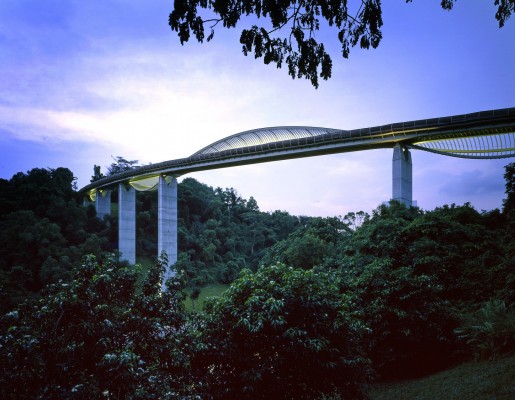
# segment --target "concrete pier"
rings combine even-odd
[[[412,161],[410,151],[397,143],[394,148],[392,167],[392,199],[400,202],[409,207],[413,204],[412,195]]]
[[[110,215],[111,211],[111,190],[97,190],[95,198],[95,207],[98,219],[103,219],[105,215]]]
[[[168,263],[163,282],[169,277],[174,275],[173,265],[176,263],[178,256],[178,188],[176,176],[160,176],[158,184],[158,253],[159,257],[164,251],[168,258]]]
[[[120,183],[118,193],[119,191],[119,250],[121,254],[121,259],[127,261],[131,264],[136,264],[136,204],[135,189],[128,184]]]

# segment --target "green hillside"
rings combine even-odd
[[[515,399],[515,357],[513,356],[492,361],[472,362],[466,363],[453,368],[424,378],[402,382],[377,385],[370,391],[370,400],[502,400],[510,400]]]

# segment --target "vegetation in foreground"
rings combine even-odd
[[[0,397],[5,398],[89,398],[152,399],[156,398],[265,399],[367,398],[371,382],[421,377],[471,359],[483,360],[504,358],[515,349],[515,243],[514,236],[515,163],[506,166],[507,196],[503,209],[479,213],[468,204],[444,206],[428,212],[395,203],[377,208],[371,216],[359,212],[340,218],[298,218],[295,231],[263,249],[260,268],[244,269],[223,294],[204,303],[203,312],[187,312],[185,305],[199,285],[191,285],[206,273],[197,268],[187,268],[168,283],[168,291],[162,294],[159,285],[166,259],[159,259],[148,268],[127,266],[103,250],[101,244],[109,243],[112,223],[96,219],[85,210],[56,196],[46,206],[27,210],[13,210],[1,216],[2,231],[2,297],[16,305],[0,319],[0,365]],[[227,255],[226,242],[214,240],[225,231],[213,217],[190,224],[195,236],[214,239],[210,252]],[[249,207],[241,207],[240,220],[257,240],[259,212],[252,212],[253,219],[243,218]],[[38,174],[44,178],[66,177],[63,194],[73,195],[71,174],[61,171]],[[214,263],[204,262],[203,269],[223,270],[224,258],[212,257]],[[17,273],[28,278],[21,282],[41,285],[14,291]],[[64,256],[77,256],[91,245],[100,254],[83,256],[81,263]],[[14,181],[0,184],[28,190],[23,173]],[[6,190],[0,200],[12,208],[14,194]],[[30,288],[32,294],[14,303],[13,293],[21,297]],[[45,275],[59,280],[45,284]],[[216,204],[216,194],[212,203],[203,203],[208,209]],[[68,218],[70,210],[76,210],[75,218]],[[61,213],[50,212],[61,205]],[[183,260],[176,265],[192,266]],[[73,229],[79,223],[80,236]]]

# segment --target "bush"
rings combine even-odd
[[[388,259],[381,260],[377,259],[364,267],[361,272],[347,273],[343,272],[345,285],[344,289],[350,294],[353,308],[361,311],[370,330],[366,338],[370,359],[375,370],[384,378],[405,378],[432,372],[449,363],[453,341],[453,330],[457,324],[448,304],[442,297],[442,289],[430,275],[416,275],[411,267],[394,268]]]
[[[191,338],[183,328],[186,323],[178,281],[168,281],[168,291],[161,293],[162,264],[158,262],[149,271],[141,287],[137,284],[140,273],[137,268],[124,266],[109,258],[101,266],[93,256],[88,256],[70,284],[52,285],[35,305],[25,304],[4,316],[0,322],[0,364],[4,366],[0,373],[0,395],[1,399],[20,398],[119,398],[145,399],[166,398],[166,393],[188,393],[188,349],[192,349]]]
[[[479,360],[492,359],[504,354],[515,351],[515,302],[508,306],[504,301],[494,299],[485,303],[475,312],[463,315],[463,324],[458,328],[455,331],[459,338],[464,341],[470,348],[474,357]]]
[[[207,314],[205,342],[210,344],[196,359],[196,372],[207,381],[210,395],[217,399],[313,399],[325,394],[341,393],[344,398],[358,399],[363,397],[363,386],[370,377],[368,361],[363,355],[361,339],[365,331],[363,323],[347,306],[345,297],[339,292],[339,286],[334,274],[291,268],[280,264],[261,268],[254,274],[246,270],[220,298],[214,300],[205,307]]]

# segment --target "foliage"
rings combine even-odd
[[[342,220],[347,226],[347,227],[353,231],[354,231],[360,227],[361,227],[363,223],[369,221],[370,217],[371,216],[367,213],[363,211],[360,211],[356,212],[350,212],[345,215]]]
[[[504,354],[515,351],[515,303],[507,306],[505,302],[501,300],[493,299],[483,304],[477,311],[470,313],[463,314],[463,324],[455,330],[459,338],[465,341],[472,351],[476,359],[492,359]]]
[[[372,262],[354,274],[344,271],[344,289],[352,295],[352,309],[361,311],[370,331],[366,338],[369,356],[376,371],[384,378],[413,376],[437,370],[448,363],[453,343],[453,328],[457,325],[448,303],[443,299],[441,286],[430,275],[418,274],[410,267],[394,267],[388,258]]]
[[[259,262],[268,247],[285,238],[298,226],[300,220],[282,211],[276,211],[272,213],[261,212],[254,198],[244,199],[233,189],[212,188],[191,178],[186,178],[179,185],[178,191],[179,225],[179,260],[176,267],[186,272],[190,286],[203,286],[214,282],[229,283],[236,279],[240,270],[244,268],[256,269]]]
[[[512,240],[508,229],[503,220],[494,212],[480,214],[468,204],[461,206],[451,205],[424,212],[415,207],[407,208],[399,203],[394,202],[389,206],[380,206],[373,214],[372,218],[364,223],[349,240],[342,250],[341,261],[342,268],[360,269],[377,260],[389,259],[394,268],[409,267],[414,269],[415,274],[422,274],[434,277],[437,283],[443,287],[445,299],[455,302],[480,302],[486,300],[505,288],[506,281],[497,279],[499,275],[508,276],[510,265],[507,261],[509,257],[509,244]]]
[[[75,178],[70,170],[66,168],[49,169],[35,168],[26,173],[20,172],[16,174],[8,181],[2,179],[2,189],[0,192],[0,216],[5,215],[18,210],[32,210],[37,217],[44,217],[49,209],[54,203],[56,199],[61,199],[66,203],[75,198],[74,188],[75,184]]]
[[[363,385],[369,377],[368,360],[363,356],[361,342],[365,329],[363,323],[347,304],[333,275],[328,273],[296,269],[279,264],[274,266],[262,267],[255,273],[245,270],[242,274],[221,297],[212,301],[207,307],[206,342],[211,344],[196,358],[195,371],[207,380],[211,395],[216,399],[289,399],[293,398],[308,399],[337,391],[346,397],[357,399],[363,396]]]
[[[272,247],[268,249],[261,262],[264,264],[284,263],[295,268],[302,268],[306,269],[316,267],[314,266],[334,267],[336,261],[333,258],[338,246],[342,246],[349,237],[351,232],[349,225],[342,220],[336,217],[329,217],[327,218],[311,218],[307,220],[285,239],[278,242]]]
[[[372,333],[367,339],[374,368],[384,377],[403,377],[435,370],[455,361],[457,347],[454,338],[454,329],[459,325],[456,309],[466,309],[496,296],[509,300],[512,296],[513,279],[512,236],[499,212],[479,213],[467,204],[463,206],[446,206],[425,212],[417,208],[408,208],[395,202],[381,206],[340,247],[339,263],[345,289],[354,294],[355,307],[362,310]]]
[[[282,265],[260,269],[255,275],[248,271],[219,299],[213,301],[205,314],[186,314],[184,307],[183,280],[179,276],[167,282],[167,291],[161,293],[164,260],[159,260],[144,274],[138,265],[129,267],[108,258],[101,264],[92,256],[87,256],[69,284],[61,283],[48,286],[43,296],[34,304],[24,303],[0,319],[0,364],[9,367],[0,370],[0,397],[5,398],[115,398],[119,399],[224,398],[310,398],[326,393],[360,398],[364,397],[363,386],[369,376],[368,360],[363,356],[361,340],[365,328],[359,317],[349,309],[332,274],[288,268]]]
[[[117,157],[112,157],[114,161],[107,169],[107,176],[109,176],[129,170],[133,169],[138,167],[138,160],[128,160],[120,156],[115,156]],[[97,170],[97,166],[95,164],[94,171],[94,177],[100,176],[99,170]]]
[[[27,173],[16,173],[10,181],[1,180],[0,203],[0,292],[1,301],[0,311],[4,311],[18,303],[25,298],[31,297],[40,291],[45,285],[70,279],[74,266],[78,265],[83,255],[92,254],[99,256],[109,248],[107,236],[108,230],[105,224],[96,218],[94,209],[79,206],[76,197],[73,172],[65,168],[49,169],[34,168]]]
[[[101,221],[97,219],[94,206],[85,208],[79,205],[82,200],[75,190],[73,173],[66,168],[48,169],[35,168],[26,174],[18,172],[10,181],[0,179],[0,295],[2,299],[0,311],[9,309],[24,299],[36,295],[45,285],[71,279],[74,269],[85,254],[94,254],[101,259],[103,252],[116,250],[118,243],[117,195],[112,193],[112,215]],[[203,286],[213,282],[230,283],[235,279],[242,268],[256,268],[267,247],[284,238],[299,224],[299,220],[283,211],[268,213],[261,212],[255,199],[244,200],[234,189],[215,189],[188,178],[179,184],[179,246],[180,256],[178,268],[186,271],[190,286]],[[136,248],[138,256],[154,258],[157,253],[157,197],[155,192],[140,192],[136,198]],[[117,156],[107,173],[110,174],[137,167],[137,161],[130,161]],[[95,165],[93,178],[98,179],[103,176],[99,167]]]
[[[90,182],[94,182],[103,178],[104,176],[104,175],[101,171],[101,167],[97,165],[94,165],[94,172],[90,180]]]
[[[284,212],[265,213],[260,211],[256,201],[252,197],[248,200],[241,198],[234,189],[214,189],[191,178],[185,178],[178,186],[178,199],[179,259],[177,267],[186,272],[191,286],[202,286],[214,282],[229,283],[235,279],[242,268],[247,267],[255,268],[265,249],[290,233],[298,222],[296,218]],[[157,251],[157,196],[151,192],[138,193],[136,206],[137,214],[137,253],[144,256],[153,257]]]
[[[411,221],[417,218],[422,212],[418,209],[413,207],[407,208],[403,205],[397,202],[392,202],[388,205],[382,205],[373,211],[372,217],[364,221],[360,228],[352,235],[349,242],[345,243],[342,249],[345,257],[345,261],[349,260],[357,266],[363,265],[376,258],[381,258],[387,256],[393,259],[398,259],[404,250],[401,243],[402,233],[402,229]]]
[[[246,200],[233,189],[212,188],[187,177],[179,186],[179,268],[185,271],[164,294],[160,294],[161,262],[149,267],[148,275],[119,264],[103,253],[116,241],[117,218],[105,222],[96,218],[94,208],[78,207],[71,171],[35,169],[0,182],[0,290],[2,311],[28,300],[0,320],[0,365],[10,365],[0,371],[0,396],[7,398],[97,398],[105,396],[120,398],[310,398],[359,398],[370,375],[370,365],[383,377],[401,378],[433,370],[452,362],[458,334],[478,357],[496,357],[513,349],[513,301],[515,297],[515,240],[507,208],[480,213],[468,204],[444,206],[428,212],[395,202],[378,207],[371,216],[359,211],[340,218],[294,217],[283,211],[261,212],[254,197]],[[157,197],[150,192],[137,195],[138,254],[154,256],[157,239]],[[223,296],[208,303],[203,314],[184,311],[185,297],[179,290],[186,283],[200,310],[204,292],[198,288],[215,281],[228,283],[236,280]],[[463,310],[459,328],[456,310]],[[97,254],[86,258],[80,266],[82,254]],[[38,198],[25,198],[35,192]],[[507,193],[510,197],[508,174]]]
[[[363,49],[376,48],[382,39],[381,29],[383,24],[381,2],[377,0],[348,1],[344,0],[329,1],[323,0],[312,0],[275,2],[242,0],[230,2],[223,0],[175,0],[173,10],[169,16],[169,26],[177,33],[182,45],[193,35],[201,44],[205,39],[209,42],[214,36],[214,28],[221,23],[224,28],[235,28],[242,18],[265,20],[262,26],[252,25],[251,29],[243,29],[240,38],[244,56],[253,53],[256,59],[262,57],[265,64],[274,63],[279,69],[285,62],[290,76],[309,79],[314,87],[318,87],[318,77],[325,79],[331,78],[332,60],[323,43],[316,40],[316,32],[325,27],[336,28],[338,41],[340,42],[342,57],[348,58],[351,47],[358,45]],[[514,10],[515,4],[514,0],[495,0],[498,9],[496,16],[501,28]],[[442,8],[450,10],[456,0],[441,0]],[[284,37],[276,36],[276,31],[286,30]],[[209,26],[210,33],[206,36],[205,25]]]
[[[431,212],[427,212],[408,225],[403,233],[402,245],[409,249],[404,256],[404,262],[413,266],[417,272],[430,274],[436,277],[438,283],[444,287],[446,298],[452,301],[474,302],[486,300],[503,288],[505,282],[498,280],[499,275],[505,275],[508,271],[503,266],[503,260],[507,257],[505,244],[509,241],[508,232],[503,225],[490,226],[490,214],[480,214],[467,204],[460,207],[453,206],[438,208]]]
[[[504,176],[505,180],[505,185],[506,189],[505,192],[507,196],[503,203],[503,211],[506,216],[515,222],[515,164],[513,162],[505,166],[505,172]]]
[[[129,398],[138,399],[173,398],[188,392],[188,355],[193,343],[183,329],[186,324],[180,282],[176,279],[168,282],[168,291],[161,293],[161,280],[164,268],[159,261],[149,271],[140,288],[136,285],[140,272],[137,267],[128,268],[108,258],[101,266],[93,256],[88,256],[70,284],[56,284],[48,287],[44,296],[34,305],[24,304],[1,319],[0,350],[0,363],[5,366],[0,375],[0,396],[5,399],[12,398]]]

